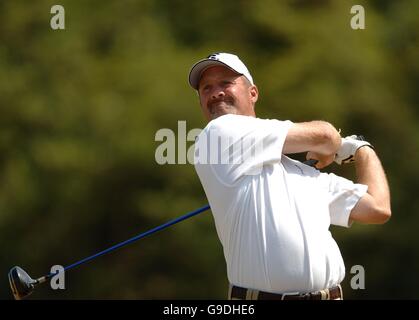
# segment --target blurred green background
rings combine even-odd
[[[187,130],[205,127],[196,94],[187,84],[187,75],[191,64],[211,53],[223,51],[238,54],[249,68],[260,91],[257,113],[259,117],[306,121],[316,119],[330,121],[345,134],[361,133],[374,144],[386,169],[391,188],[393,217],[387,224],[379,226],[354,225],[351,229],[332,227],[332,232],[340,246],[347,268],[344,284],[346,299],[417,299],[419,260],[418,206],[419,174],[419,1],[343,1],[321,0],[205,1],[158,0],[94,1],[2,0],[0,7],[0,299],[11,299],[6,273],[13,265],[20,265],[34,278],[48,273],[53,264],[67,265],[206,204],[205,195],[192,165],[158,165],[155,160],[155,133],[163,127],[177,132],[177,120],[187,120]],[[225,264],[210,212],[207,212],[66,273],[66,290],[53,290],[47,285],[39,286],[30,299],[225,299],[227,284]],[[350,8],[357,3],[366,9],[366,30],[350,29]],[[50,7],[59,3],[65,7],[65,30],[52,31]],[[365,290],[351,290],[352,265],[362,265],[366,269]],[[353,167],[340,168],[333,164],[328,170],[354,179]]]

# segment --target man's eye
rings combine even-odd
[[[207,92],[209,89],[210,88],[209,85],[205,85],[207,86],[203,86],[201,89],[202,92]]]

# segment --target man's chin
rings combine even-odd
[[[218,105],[216,105],[209,108],[209,112],[212,119],[214,119],[223,115],[230,114],[235,114],[236,112],[235,108],[233,106],[222,104]]]
[[[213,120],[217,119],[217,118],[222,116],[226,114],[210,114],[210,119],[208,120]]]
[[[213,120],[221,116],[229,114],[236,114],[235,110],[218,110],[214,112],[210,112],[210,116],[211,120]]]

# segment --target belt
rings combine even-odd
[[[331,287],[331,288],[313,292],[300,294],[301,293],[287,293],[279,294],[266,292],[252,289],[248,289],[236,286],[230,286],[229,299],[254,300],[329,300],[342,299],[342,289],[340,285]]]

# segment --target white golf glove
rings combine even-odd
[[[342,141],[340,149],[338,150],[336,155],[334,161],[340,165],[343,163],[347,163],[354,162],[354,156],[357,150],[362,147],[365,146],[373,147],[369,142],[365,141],[364,140],[363,136],[352,135],[344,138],[342,138]]]

